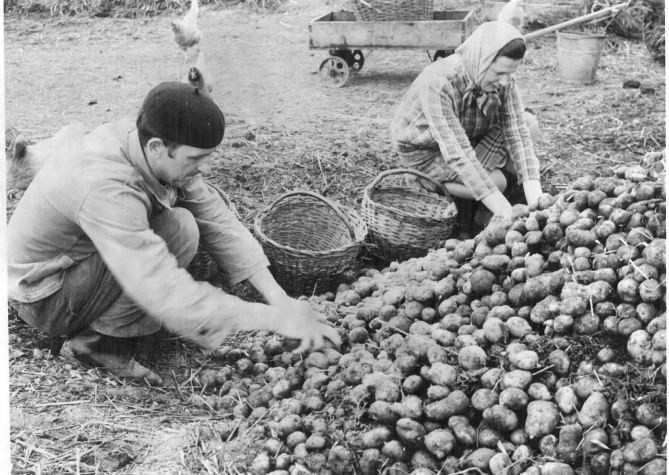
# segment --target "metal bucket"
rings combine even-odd
[[[557,38],[558,62],[558,71],[560,80],[564,82],[578,84],[592,84],[595,80],[595,76],[601,54],[603,50],[606,36],[605,34],[586,33],[569,33],[557,31]]]

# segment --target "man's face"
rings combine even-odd
[[[481,89],[485,92],[491,92],[498,91],[510,84],[512,75],[516,72],[521,63],[521,60],[515,60],[504,56],[500,56],[491,64],[487,71],[481,84]]]
[[[203,149],[185,145],[179,145],[172,149],[164,148],[164,152],[165,156],[162,157],[161,177],[158,177],[163,181],[178,186],[189,179],[201,172],[205,173],[209,171],[211,154],[216,148],[207,149]]]

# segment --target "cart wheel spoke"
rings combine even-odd
[[[321,64],[319,68],[319,74],[322,80],[328,85],[335,87],[340,87],[345,84],[349,77],[349,66],[343,58],[333,56],[325,59]]]

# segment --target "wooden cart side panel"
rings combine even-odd
[[[461,44],[466,36],[466,23],[462,21],[374,22],[321,21],[309,23],[310,39],[310,48],[350,47],[363,48],[413,48],[454,49]]]

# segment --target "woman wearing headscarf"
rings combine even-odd
[[[512,206],[503,193],[515,175],[522,186],[527,204],[533,204],[542,192],[539,176],[539,163],[534,152],[528,120],[533,120],[533,116],[525,112],[514,78],[526,50],[525,42],[520,32],[508,23],[493,21],[481,24],[452,55],[428,65],[413,82],[400,104],[391,126],[393,143],[399,154],[403,166],[424,172],[445,185],[446,189],[457,198],[480,201],[494,215],[510,217]],[[430,191],[434,191],[428,182],[419,179],[420,184]]]

